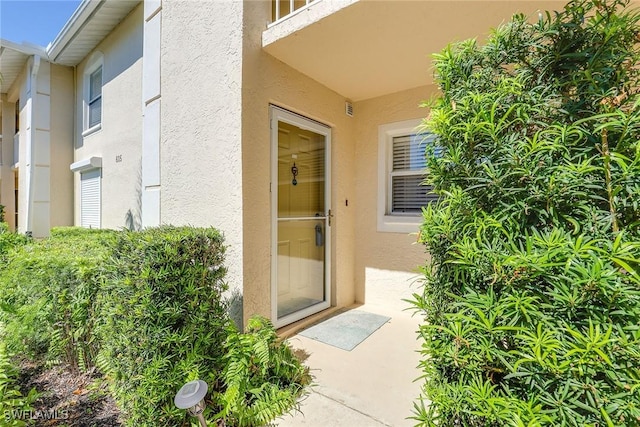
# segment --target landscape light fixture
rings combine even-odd
[[[181,409],[187,409],[192,416],[197,417],[202,427],[207,427],[207,424],[204,418],[203,413],[206,407],[204,399],[207,393],[208,389],[207,383],[201,380],[195,380],[187,383],[179,390],[174,399],[175,406]]]

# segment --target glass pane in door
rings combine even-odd
[[[325,175],[326,145],[324,136],[284,122],[278,122],[278,148],[277,247],[277,310],[279,319],[325,301],[325,268],[326,236]]]

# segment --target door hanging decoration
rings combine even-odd
[[[292,183],[292,185],[296,186],[297,184],[297,180],[296,178],[298,174],[298,169],[295,162],[291,168],[291,171],[293,176]]]

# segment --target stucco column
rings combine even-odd
[[[9,102],[6,94],[2,94],[1,104],[2,108],[2,162],[0,166],[0,202],[5,208],[5,220],[9,225],[9,230],[15,230],[15,174],[13,169],[14,163],[14,147],[15,125],[15,102]]]
[[[143,227],[151,227],[160,225],[161,199],[160,137],[161,113],[161,90],[160,86],[161,78],[160,55],[161,40],[162,8],[162,0],[145,0],[144,4],[143,57],[143,89],[142,93],[143,113],[142,162],[142,185],[141,204],[142,208],[141,217]]]
[[[167,1],[162,4],[161,64],[162,70],[161,150],[162,178],[162,199],[161,222],[177,225],[211,226],[223,231],[228,248],[226,258],[227,278],[231,288],[243,289],[243,179],[242,150],[242,71],[243,1]],[[254,211],[255,215],[263,216],[268,225],[268,212]],[[252,203],[248,199],[246,207],[252,210]]]
[[[26,134],[25,178],[27,183],[24,192],[20,191],[20,198],[24,201],[25,231],[32,233],[34,237],[48,237],[50,229],[50,132],[51,123],[50,116],[50,63],[34,55],[30,61],[27,89],[26,122],[25,130]]]

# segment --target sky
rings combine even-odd
[[[80,3],[80,0],[0,0],[0,38],[19,43],[27,42],[45,47],[53,41]]]

